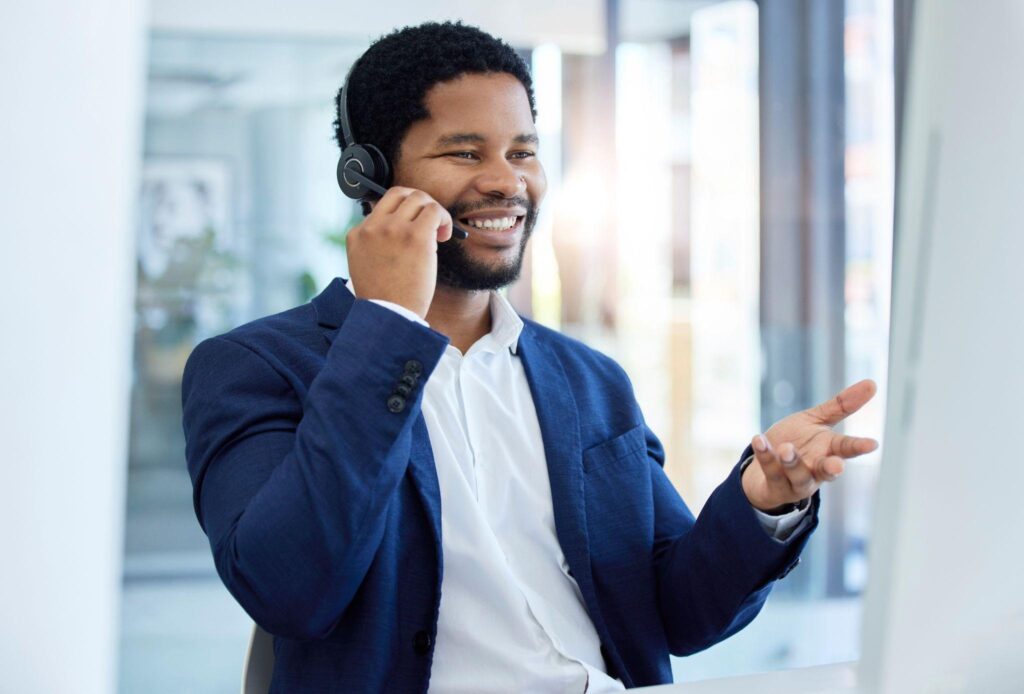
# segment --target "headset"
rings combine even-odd
[[[341,93],[339,117],[343,142],[343,150],[337,166],[336,174],[339,187],[346,196],[357,201],[364,202],[373,197],[385,195],[391,184],[391,168],[385,155],[375,145],[357,143],[351,127],[348,105],[349,81],[358,64],[358,59],[347,74]],[[452,237],[462,239],[468,238],[468,232],[453,223]]]

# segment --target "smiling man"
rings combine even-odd
[[[645,423],[624,371],[605,355],[517,315],[497,290],[516,279],[547,183],[536,152],[532,84],[525,64],[506,44],[476,29],[458,24],[427,24],[395,32],[374,43],[357,63],[339,100],[338,139],[374,144],[392,164],[394,180],[379,184],[384,194],[364,200],[365,220],[348,235],[350,279],[337,279],[309,304],[250,323],[199,345],[187,364],[183,385],[184,424],[196,509],[224,583],[242,606],[275,640],[274,692],[603,692],[672,681],[669,655],[695,653],[737,632],[757,614],[774,582],[790,571],[817,520],[818,487],[841,473],[844,459],[873,450],[877,442],[836,434],[831,428],[874,395],[871,381],[858,383],[823,405],[786,417],[753,441],[695,519],[663,472],[663,447]],[[341,132],[347,104],[353,136]],[[453,224],[469,233],[454,239]]]

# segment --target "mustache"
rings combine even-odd
[[[447,209],[452,217],[456,219],[465,215],[479,210],[501,208],[525,208],[529,215],[534,209],[534,204],[527,197],[520,196],[499,200],[483,200],[478,202],[458,203]]]

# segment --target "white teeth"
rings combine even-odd
[[[483,229],[506,230],[514,226],[517,218],[513,216],[504,218],[480,220],[468,220],[469,224],[474,227]]]

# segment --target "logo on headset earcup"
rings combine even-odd
[[[372,145],[353,144],[344,150],[339,161],[337,169],[337,178],[339,186],[346,196],[353,199],[360,200],[370,197],[376,197],[380,194],[373,190],[349,172],[357,172],[386,189],[390,187],[390,168],[386,159],[379,149]]]

